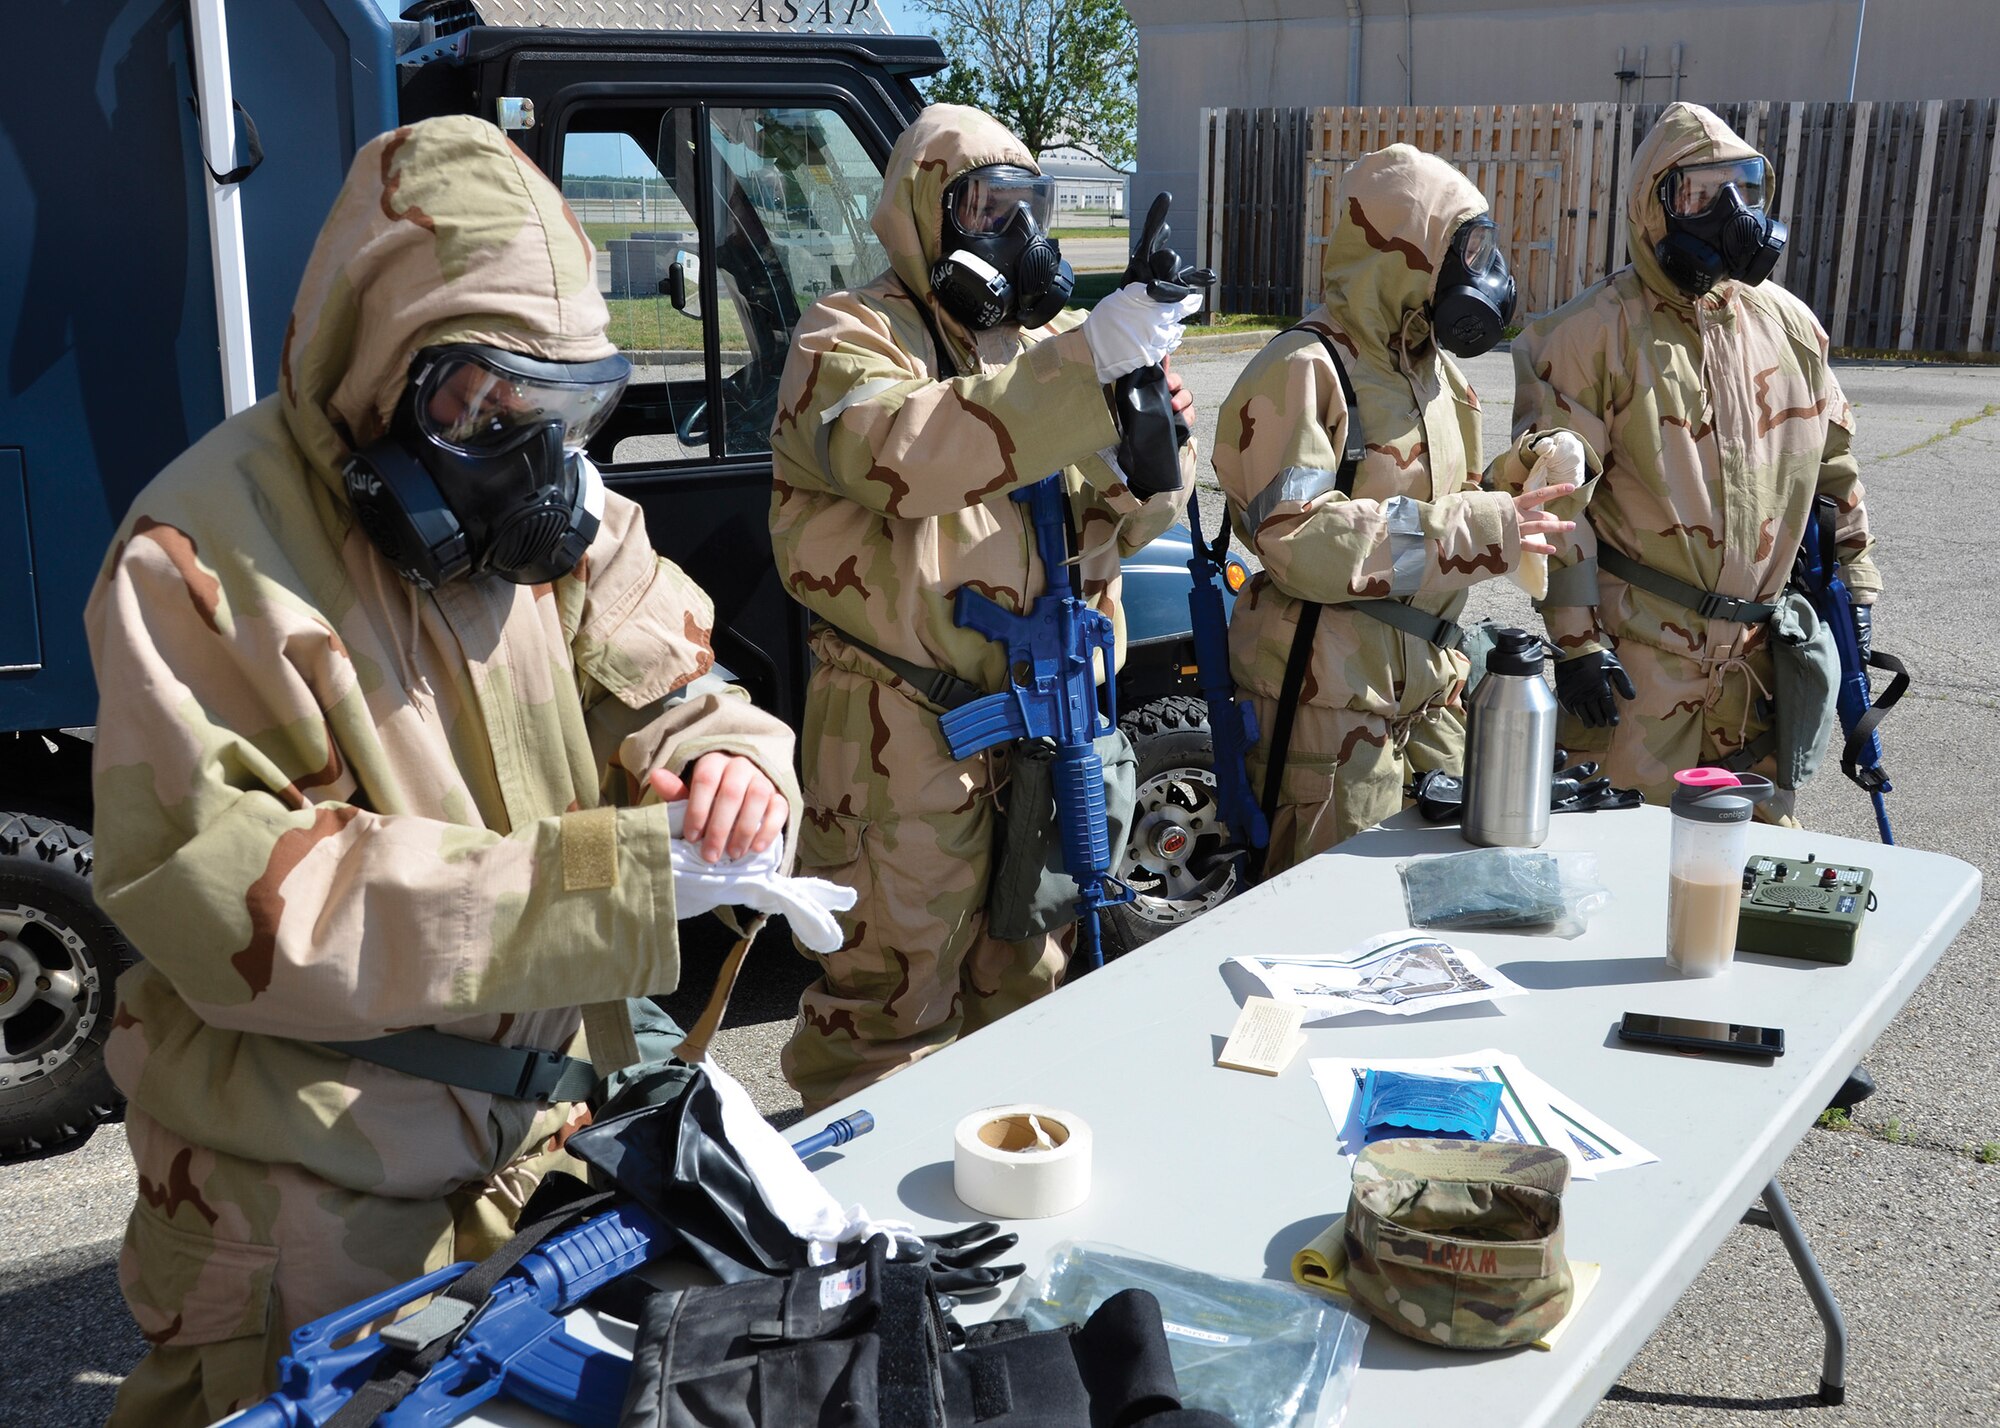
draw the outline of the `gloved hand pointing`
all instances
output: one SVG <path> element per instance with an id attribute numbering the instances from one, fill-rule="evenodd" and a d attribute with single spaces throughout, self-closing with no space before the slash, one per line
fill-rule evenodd
<path id="1" fill-rule="evenodd" d="M 1589 727 L 1598 728 L 1616 726 L 1620 720 L 1614 693 L 1614 686 L 1619 697 L 1631 701 L 1636 695 L 1636 689 L 1613 652 L 1604 650 L 1561 661 L 1555 666 L 1556 695 L 1559 704 Z"/>
<path id="2" fill-rule="evenodd" d="M 1081 327 L 1090 346 L 1098 379 L 1105 384 L 1139 368 L 1157 365 L 1178 346 L 1185 330 L 1180 320 L 1199 309 L 1203 297 L 1196 292 L 1172 302 L 1161 302 L 1149 295 L 1146 283 L 1134 282 L 1121 287 L 1094 305 Z"/>
<path id="3" fill-rule="evenodd" d="M 676 920 L 686 920 L 724 906 L 740 906 L 785 917 L 798 940 L 814 952 L 827 954 L 838 950 L 845 939 L 834 913 L 852 908 L 857 898 L 854 890 L 826 880 L 784 875 L 784 847 L 780 840 L 761 852 L 754 851 L 715 863 L 706 862 L 696 846 L 681 836 L 688 806 L 685 800 L 668 804 Z"/>

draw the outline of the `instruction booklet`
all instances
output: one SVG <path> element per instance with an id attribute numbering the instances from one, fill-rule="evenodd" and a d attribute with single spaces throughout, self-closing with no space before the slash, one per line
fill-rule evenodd
<path id="1" fill-rule="evenodd" d="M 1409 1017 L 1440 1009 L 1525 994 L 1525 990 L 1492 968 L 1474 954 L 1440 939 L 1435 933 L 1406 929 L 1375 937 L 1341 953 L 1324 956 L 1240 957 L 1231 960 L 1273 999 L 1304 1007 L 1310 1020 L 1319 1021 L 1364 1012 Z"/>

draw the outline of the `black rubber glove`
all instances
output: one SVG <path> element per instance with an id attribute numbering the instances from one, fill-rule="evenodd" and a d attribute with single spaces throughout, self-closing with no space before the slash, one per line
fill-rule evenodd
<path id="1" fill-rule="evenodd" d="M 1555 665 L 1556 696 L 1559 704 L 1589 727 L 1598 728 L 1616 726 L 1620 720 L 1613 688 L 1619 696 L 1630 701 L 1637 691 L 1613 652 L 1604 650 L 1561 661 Z"/>
<path id="2" fill-rule="evenodd" d="M 1862 663 L 1866 664 L 1872 652 L 1872 606 L 1857 604 L 1851 607 L 1855 635 Z"/>
<path id="3" fill-rule="evenodd" d="M 1118 459 L 1129 489 L 1142 497 L 1179 491 L 1184 483 L 1179 454 L 1192 432 L 1184 417 L 1173 411 L 1164 368 L 1149 365 L 1121 377 L 1115 382 L 1111 406 L 1120 435 Z M 1214 271 L 1184 266 L 1178 254 L 1166 245 L 1171 230 L 1166 220 L 1172 194 L 1162 193 L 1155 198 L 1120 285 L 1145 282 L 1150 296 L 1161 303 L 1174 303 L 1215 283 Z"/>
<path id="4" fill-rule="evenodd" d="M 1182 417 L 1173 410 L 1164 368 L 1152 365 L 1117 378 L 1112 398 L 1114 418 L 1120 434 L 1116 455 L 1129 489 L 1142 498 L 1179 491 L 1185 483 L 1179 454 L 1192 432 Z"/>
<path id="5" fill-rule="evenodd" d="M 912 1248 L 906 1240 L 898 1251 L 898 1259 L 912 1259 L 924 1263 L 930 1270 L 932 1288 L 941 1294 L 966 1295 L 990 1289 L 1025 1272 L 1025 1264 L 993 1265 L 987 1263 L 1017 1246 L 1019 1236 L 1012 1233 L 1001 1234 L 997 1223 L 979 1222 L 949 1233 L 923 1237 L 917 1254 L 907 1252 Z"/>

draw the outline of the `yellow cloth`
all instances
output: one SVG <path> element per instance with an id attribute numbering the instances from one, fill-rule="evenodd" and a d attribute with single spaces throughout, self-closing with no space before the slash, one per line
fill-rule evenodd
<path id="1" fill-rule="evenodd" d="M 1292 1278 L 1302 1287 L 1350 1298 L 1346 1284 L 1347 1255 L 1344 1246 L 1344 1215 L 1338 1217 L 1317 1237 L 1294 1255 L 1291 1264 Z M 1580 1309 L 1596 1286 L 1602 1270 L 1600 1263 L 1569 1261 L 1574 1283 L 1570 1310 L 1555 1327 L 1530 1346 L 1544 1352 L 1553 1349 L 1577 1317 Z"/>

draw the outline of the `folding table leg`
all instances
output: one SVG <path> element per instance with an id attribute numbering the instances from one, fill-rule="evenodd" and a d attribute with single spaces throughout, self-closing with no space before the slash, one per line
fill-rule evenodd
<path id="1" fill-rule="evenodd" d="M 1822 1403 L 1831 1406 L 1845 1402 L 1844 1372 L 1847 1336 L 1844 1317 L 1831 1289 L 1779 1184 L 1774 1178 L 1762 1191 L 1762 1207 L 1754 1207 L 1744 1214 L 1744 1222 L 1775 1230 L 1793 1262 L 1823 1324 L 1826 1337 L 1819 1396 Z"/>

